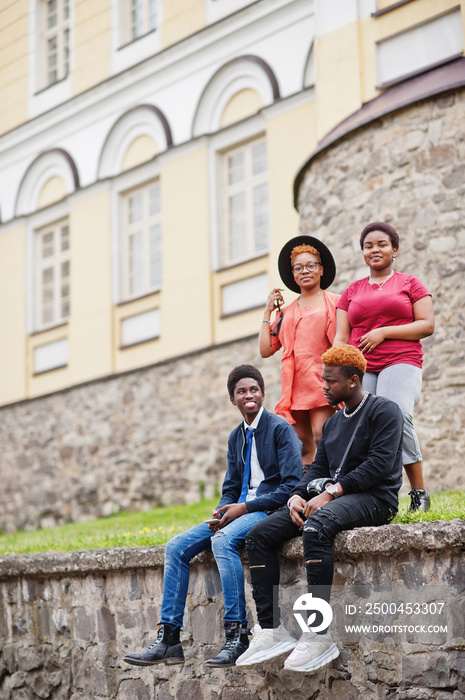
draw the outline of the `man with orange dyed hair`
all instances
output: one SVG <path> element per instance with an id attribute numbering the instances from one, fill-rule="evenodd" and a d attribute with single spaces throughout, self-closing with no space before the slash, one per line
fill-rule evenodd
<path id="1" fill-rule="evenodd" d="M 309 593 L 323 599 L 322 604 L 329 604 L 333 576 L 332 541 L 340 531 L 362 526 L 376 526 L 388 523 L 396 514 L 398 506 L 398 491 L 402 482 L 402 442 L 403 416 L 397 404 L 385 398 L 369 394 L 362 385 L 367 362 L 361 352 L 353 346 L 345 345 L 331 348 L 322 355 L 323 369 L 323 391 L 326 399 L 332 407 L 344 401 L 345 406 L 325 422 L 315 459 L 289 499 L 287 505 L 252 527 L 245 539 L 255 602 L 259 624 L 253 628 L 253 639 L 249 647 L 237 660 L 237 666 L 255 665 L 289 651 L 289 634 L 280 621 L 279 605 L 273 605 L 275 592 L 279 583 L 279 567 L 277 552 L 282 543 L 302 532 L 304 556 Z M 320 623 L 316 632 L 312 629 L 304 633 L 285 662 L 285 669 L 310 673 L 335 659 L 339 654 L 327 627 Z"/>

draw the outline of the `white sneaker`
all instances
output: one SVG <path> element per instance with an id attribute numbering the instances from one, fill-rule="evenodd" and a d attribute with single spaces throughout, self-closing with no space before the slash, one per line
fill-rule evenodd
<path id="1" fill-rule="evenodd" d="M 302 636 L 293 651 L 284 663 L 284 668 L 290 670 L 302 672 L 306 672 L 313 671 L 327 664 L 339 656 L 339 650 L 333 642 L 329 631 L 322 635 L 315 634 L 314 632 L 306 632 Z"/>
<path id="2" fill-rule="evenodd" d="M 297 645 L 297 640 L 290 635 L 282 624 L 278 628 L 272 629 L 264 629 L 258 624 L 253 627 L 252 632 L 253 637 L 248 648 L 236 661 L 236 665 L 241 666 L 247 666 L 256 664 L 271 659 L 291 650 Z"/>

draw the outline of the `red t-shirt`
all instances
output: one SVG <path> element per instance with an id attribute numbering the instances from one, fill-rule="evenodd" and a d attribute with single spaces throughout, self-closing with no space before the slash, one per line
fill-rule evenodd
<path id="1" fill-rule="evenodd" d="M 358 347 L 361 337 L 366 333 L 378 327 L 409 324 L 414 321 L 413 304 L 430 293 L 422 282 L 412 275 L 395 272 L 392 278 L 386 281 L 381 290 L 377 284 L 369 284 L 368 277 L 354 282 L 345 289 L 336 307 L 348 312 L 348 318 L 351 328 L 349 344 Z M 386 339 L 371 352 L 366 354 L 367 370 L 377 372 L 391 365 L 401 363 L 422 367 L 423 351 L 420 340 L 414 341 L 395 339 Z"/>

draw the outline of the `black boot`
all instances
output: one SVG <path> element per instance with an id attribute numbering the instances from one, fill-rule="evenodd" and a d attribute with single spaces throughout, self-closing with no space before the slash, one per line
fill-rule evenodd
<path id="1" fill-rule="evenodd" d="M 249 630 L 242 626 L 241 622 L 224 622 L 226 641 L 224 646 L 217 656 L 211 659 L 207 660 L 206 665 L 210 667 L 223 667 L 234 666 L 237 659 L 248 649 L 249 643 L 248 638 Z"/>
<path id="2" fill-rule="evenodd" d="M 179 637 L 180 635 L 180 627 L 174 628 L 170 624 L 160 623 L 158 626 L 158 633 L 157 640 L 144 651 L 138 654 L 128 654 L 124 657 L 124 661 L 129 664 L 140 666 L 147 666 L 160 663 L 167 663 L 168 665 L 184 663 L 184 656 Z"/>

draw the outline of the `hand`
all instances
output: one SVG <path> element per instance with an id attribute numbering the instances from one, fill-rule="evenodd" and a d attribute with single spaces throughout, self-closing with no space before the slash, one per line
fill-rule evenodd
<path id="1" fill-rule="evenodd" d="M 228 504 L 223 506 L 217 510 L 212 512 L 212 516 L 220 518 L 220 521 L 216 524 L 210 524 L 209 527 L 214 532 L 221 529 L 234 520 L 248 512 L 245 501 L 242 503 L 238 503 Z"/>
<path id="2" fill-rule="evenodd" d="M 306 519 L 315 513 L 319 509 L 323 507 L 328 503 L 333 500 L 332 496 L 325 491 L 309 500 L 305 505 L 303 513 Z"/>
<path id="3" fill-rule="evenodd" d="M 282 289 L 280 288 L 274 288 L 270 293 L 267 299 L 265 310 L 270 313 L 277 308 L 277 302 L 280 306 L 284 304 L 284 300 L 282 294 L 281 295 Z"/>
<path id="4" fill-rule="evenodd" d="M 290 502 L 290 506 L 289 509 L 291 518 L 294 524 L 298 527 L 303 527 L 305 521 L 302 519 L 302 515 L 307 502 L 301 497 L 297 495 L 295 495 Z"/>
<path id="5" fill-rule="evenodd" d="M 364 354 L 368 354 L 374 350 L 379 344 L 385 340 L 385 334 L 383 328 L 378 328 L 370 331 L 361 337 L 358 347 Z"/>

